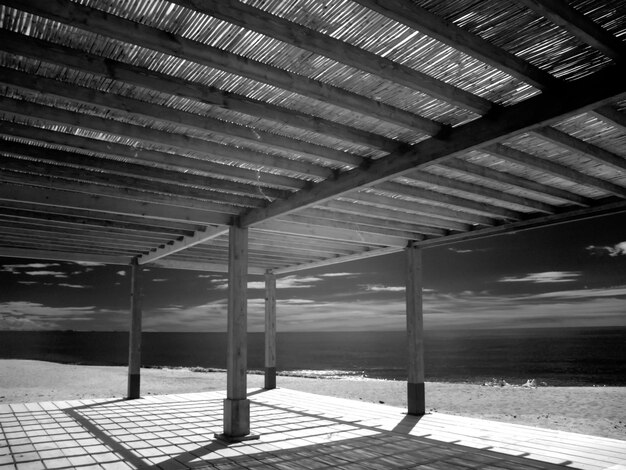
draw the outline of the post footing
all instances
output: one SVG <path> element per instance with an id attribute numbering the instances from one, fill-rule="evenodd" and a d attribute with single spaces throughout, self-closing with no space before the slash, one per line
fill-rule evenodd
<path id="1" fill-rule="evenodd" d="M 276 368 L 274 367 L 266 367 L 265 370 L 265 382 L 264 387 L 266 390 L 275 389 L 276 387 Z"/>
<path id="2" fill-rule="evenodd" d="M 219 434 L 215 433 L 214 436 L 216 439 L 224 443 L 229 444 L 237 443 L 247 441 L 260 439 L 260 434 L 250 434 L 243 436 L 229 436 L 225 434 Z"/>

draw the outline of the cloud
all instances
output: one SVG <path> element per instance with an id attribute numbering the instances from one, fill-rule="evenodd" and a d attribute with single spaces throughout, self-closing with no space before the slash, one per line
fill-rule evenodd
<path id="1" fill-rule="evenodd" d="M 294 275 L 276 279 L 276 289 L 300 289 L 314 287 L 315 284 L 324 280 L 320 277 L 310 276 L 302 277 Z M 228 287 L 228 279 L 216 279 L 210 281 L 217 290 L 226 290 Z M 265 281 L 250 281 L 247 285 L 247 289 L 252 289 L 261 290 L 265 289 Z"/>
<path id="2" fill-rule="evenodd" d="M 78 289 L 82 289 L 87 288 L 90 286 L 73 284 L 63 283 L 59 283 L 58 286 L 60 287 L 64 287 Z"/>
<path id="3" fill-rule="evenodd" d="M 66 273 L 58 271 L 50 271 L 43 270 L 39 271 L 26 271 L 22 274 L 25 274 L 31 276 L 53 276 L 56 278 L 66 278 L 68 277 Z"/>
<path id="4" fill-rule="evenodd" d="M 117 271 L 116 274 L 123 277 L 127 274 L 125 270 L 119 270 L 121 271 Z"/>
<path id="5" fill-rule="evenodd" d="M 94 262 L 76 261 L 71 262 L 73 263 L 81 266 L 88 267 L 92 267 L 105 266 L 105 264 L 103 263 Z"/>
<path id="6" fill-rule="evenodd" d="M 497 282 L 519 282 L 542 283 L 553 283 L 574 282 L 581 274 L 580 272 L 568 271 L 549 271 L 551 272 L 530 273 L 524 276 L 518 277 L 511 276 L 502 278 Z"/>
<path id="7" fill-rule="evenodd" d="M 612 257 L 614 257 L 622 255 L 626 255 L 626 241 L 624 241 L 611 246 L 597 246 L 591 245 L 585 248 L 586 250 L 591 252 L 591 254 L 597 254 L 601 255 L 603 254 L 607 254 Z"/>
<path id="8" fill-rule="evenodd" d="M 357 276 L 361 273 L 338 272 L 340 273 L 328 273 L 319 275 L 319 277 L 325 277 L 323 278 L 331 277 L 329 278 L 338 277 L 348 277 Z"/>
<path id="9" fill-rule="evenodd" d="M 0 330 L 35 330 L 64 329 L 64 322 L 70 320 L 73 322 L 83 322 L 89 320 L 95 311 L 95 307 L 91 306 L 85 307 L 51 307 L 38 303 L 22 301 L 14 301 L 10 302 L 5 302 L 0 304 Z"/>
<path id="10" fill-rule="evenodd" d="M 61 265 L 57 263 L 29 263 L 27 264 L 22 264 L 4 265 L 0 267 L 0 272 L 8 272 L 14 274 L 20 274 L 20 270 L 29 270 L 36 269 L 40 270 L 45 269 L 55 268 Z M 27 274 L 29 273 L 25 272 Z"/>
<path id="11" fill-rule="evenodd" d="M 405 292 L 406 288 L 403 286 L 394 286 L 372 285 L 364 285 L 366 291 L 373 292 Z"/>
<path id="12" fill-rule="evenodd" d="M 152 282 L 164 282 L 168 281 L 168 279 L 152 279 Z"/>

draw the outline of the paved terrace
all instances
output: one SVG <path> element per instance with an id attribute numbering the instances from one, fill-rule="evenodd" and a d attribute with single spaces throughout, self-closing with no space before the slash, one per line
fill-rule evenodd
<path id="1" fill-rule="evenodd" d="M 396 468 L 443 469 L 626 469 L 626 442 L 611 439 L 434 413 L 422 417 L 408 416 L 402 409 L 304 393 L 283 389 L 250 391 L 252 432 L 260 435 L 259 440 L 227 445 L 215 439 L 214 434 L 222 429 L 223 392 L 152 396 L 136 400 L 107 399 L 0 405 L 0 469 L 130 469 L 143 468 L 166 469 L 208 468 L 225 469 L 245 468 L 264 469 L 383 469 Z"/>

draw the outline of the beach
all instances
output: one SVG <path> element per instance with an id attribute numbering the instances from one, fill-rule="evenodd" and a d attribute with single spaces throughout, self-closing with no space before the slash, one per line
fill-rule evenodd
<path id="1" fill-rule="evenodd" d="M 493 386 L 459 383 L 439 383 L 427 382 L 426 387 L 426 408 L 428 412 L 437 412 L 547 428 L 626 440 L 626 387 L 551 387 Z M 16 403 L 120 397 L 126 394 L 127 368 L 118 366 L 85 366 L 26 360 L 0 360 L 0 403 Z M 278 376 L 276 386 L 307 392 L 402 407 L 406 406 L 405 382 L 368 379 L 330 379 Z M 187 368 L 142 368 L 142 396 L 171 394 L 226 389 L 226 374 L 222 372 L 197 372 Z M 259 388 L 263 387 L 263 376 L 259 374 L 248 374 L 248 388 Z"/>

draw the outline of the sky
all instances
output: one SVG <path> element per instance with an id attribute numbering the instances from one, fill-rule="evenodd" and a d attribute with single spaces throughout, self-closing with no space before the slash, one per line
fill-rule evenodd
<path id="1" fill-rule="evenodd" d="M 490 329 L 552 327 L 626 326 L 626 213 L 442 246 L 424 249 L 424 321 L 426 329 Z M 128 268 L 91 263 L 59 262 L 29 259 L 0 258 L 0 330 L 127 331 L 129 326 L 130 272 Z M 389 255 L 285 275 L 277 277 L 277 331 L 397 331 L 405 329 L 404 253 Z M 143 331 L 226 331 L 227 275 L 222 273 L 146 268 L 144 276 Z M 261 276 L 248 276 L 248 331 L 263 331 L 264 282 Z"/>

